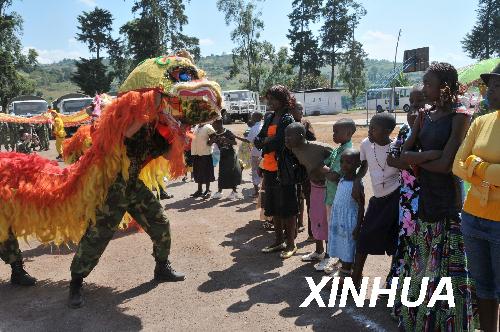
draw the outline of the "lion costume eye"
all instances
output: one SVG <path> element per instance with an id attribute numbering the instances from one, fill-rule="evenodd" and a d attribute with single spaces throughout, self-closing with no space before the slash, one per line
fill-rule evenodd
<path id="1" fill-rule="evenodd" d="M 169 71 L 169 75 L 171 79 L 175 82 L 189 82 L 193 80 L 194 79 L 198 79 L 197 74 L 195 70 L 191 68 L 181 68 L 177 67 Z"/>

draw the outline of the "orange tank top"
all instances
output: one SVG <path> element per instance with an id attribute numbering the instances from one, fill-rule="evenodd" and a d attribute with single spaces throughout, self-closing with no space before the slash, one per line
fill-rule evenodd
<path id="1" fill-rule="evenodd" d="M 263 155 L 263 166 L 262 168 L 267 171 L 271 171 L 274 172 L 278 170 L 278 166 L 276 158 L 276 154 L 274 150 L 273 152 L 268 153 Z M 276 134 L 277 129 L 277 125 L 270 125 L 268 128 L 267 132 L 267 136 L 270 137 L 274 137 Z"/>

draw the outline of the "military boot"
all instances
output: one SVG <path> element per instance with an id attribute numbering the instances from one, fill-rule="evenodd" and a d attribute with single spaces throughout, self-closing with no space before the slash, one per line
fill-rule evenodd
<path id="1" fill-rule="evenodd" d="M 17 261 L 11 264 L 12 271 L 11 276 L 11 283 L 15 285 L 26 286 L 31 286 L 35 285 L 36 281 L 36 279 L 28 274 L 24 269 L 22 261 Z"/>
<path id="2" fill-rule="evenodd" d="M 154 272 L 154 279 L 159 282 L 171 282 L 182 281 L 185 279 L 185 275 L 181 273 L 175 271 L 171 266 L 170 262 L 167 260 L 168 261 L 160 262 L 156 262 L 156 266 Z"/>
<path id="3" fill-rule="evenodd" d="M 72 275 L 72 279 L 70 283 L 69 295 L 69 299 L 68 303 L 69 307 L 74 309 L 82 307 L 84 303 L 84 301 L 82 293 L 83 277 L 74 275 Z"/>

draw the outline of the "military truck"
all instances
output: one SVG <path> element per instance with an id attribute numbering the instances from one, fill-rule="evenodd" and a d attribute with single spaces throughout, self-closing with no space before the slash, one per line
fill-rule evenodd
<path id="1" fill-rule="evenodd" d="M 43 113 L 47 112 L 48 107 L 48 103 L 42 98 L 37 96 L 24 95 L 13 98 L 9 101 L 7 109 L 7 113 L 14 115 L 26 117 L 30 117 L 43 114 Z"/>
<path id="2" fill-rule="evenodd" d="M 226 111 L 224 115 L 224 123 L 228 124 L 233 122 L 236 120 L 240 120 L 244 122 L 247 122 L 251 114 L 255 111 L 265 112 L 265 105 L 260 105 L 259 93 L 248 90 L 228 90 L 223 92 L 223 107 Z"/>

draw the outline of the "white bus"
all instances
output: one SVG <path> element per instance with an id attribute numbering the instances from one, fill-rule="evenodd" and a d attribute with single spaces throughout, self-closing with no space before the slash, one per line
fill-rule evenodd
<path id="1" fill-rule="evenodd" d="M 367 90 L 366 95 L 366 106 L 367 110 L 376 110 L 377 112 L 381 112 L 388 111 L 392 112 L 395 110 L 402 110 L 407 113 L 409 109 L 409 96 L 412 89 L 411 85 L 406 87 L 395 87 L 394 101 L 394 105 L 392 109 L 390 109 L 391 99 L 391 92 L 392 88 L 385 88 L 371 89 Z"/>

